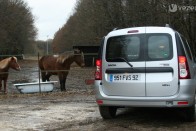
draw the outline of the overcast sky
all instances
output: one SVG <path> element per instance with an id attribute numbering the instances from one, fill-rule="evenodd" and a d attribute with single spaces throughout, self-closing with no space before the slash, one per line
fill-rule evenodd
<path id="1" fill-rule="evenodd" d="M 42 40 L 53 39 L 54 37 L 55 32 L 59 30 L 66 22 L 69 17 L 69 16 L 73 14 L 76 1 L 77 0 L 24 0 L 28 5 L 30 7 L 35 18 L 35 25 L 38 30 L 37 40 Z"/>

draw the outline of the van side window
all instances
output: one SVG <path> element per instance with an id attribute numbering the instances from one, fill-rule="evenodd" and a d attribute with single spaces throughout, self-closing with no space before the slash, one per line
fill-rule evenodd
<path id="1" fill-rule="evenodd" d="M 188 56 L 192 61 L 193 59 L 193 58 L 190 47 L 188 43 L 184 37 L 182 36 L 181 35 L 181 39 L 183 43 Z"/>
<path id="2" fill-rule="evenodd" d="M 172 48 L 172 44 L 171 37 L 169 35 L 165 34 L 152 34 L 147 37 L 147 55 L 149 60 L 167 60 L 172 58 L 173 54 Z"/>

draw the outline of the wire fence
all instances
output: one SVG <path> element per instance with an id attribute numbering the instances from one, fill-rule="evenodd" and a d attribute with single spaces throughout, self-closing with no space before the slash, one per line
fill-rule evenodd
<path id="1" fill-rule="evenodd" d="M 70 71 L 69 69 L 69 73 L 66 80 L 66 89 L 69 91 L 74 91 L 78 92 L 82 91 L 83 92 L 92 90 L 92 85 L 86 85 L 85 81 L 88 80 L 93 80 L 94 70 L 94 68 L 77 69 L 73 68 Z M 13 71 L 9 72 L 8 87 L 15 88 L 13 85 L 15 84 L 28 83 L 37 83 L 42 82 L 41 78 L 41 74 L 39 77 L 39 71 L 36 71 L 24 70 L 19 72 Z M 57 83 L 54 83 L 55 88 L 54 89 L 55 92 L 60 91 L 60 85 L 58 77 L 54 75 L 50 77 L 50 81 L 57 81 Z"/>
<path id="2" fill-rule="evenodd" d="M 47 70 L 43 71 L 39 70 L 38 63 L 38 57 L 34 56 L 33 59 L 26 58 L 26 56 L 25 55 L 23 60 L 19 60 L 18 62 L 21 67 L 21 71 L 17 71 L 10 69 L 9 72 L 1 72 L 0 75 L 7 74 L 9 74 L 7 84 L 8 89 L 8 93 L 19 93 L 19 92 L 14 85 L 15 84 L 25 83 L 42 82 L 41 77 L 41 73 L 44 72 L 57 72 L 55 73 L 62 72 L 68 72 L 68 75 L 66 81 L 66 87 L 67 91 L 78 92 L 85 92 L 92 91 L 93 89 L 93 85 L 86 85 L 85 81 L 94 79 L 94 72 L 95 68 L 93 67 L 87 67 L 81 68 L 76 65 L 77 64 L 72 64 L 71 69 L 69 70 Z M 60 86 L 58 76 L 53 75 L 53 76 L 50 77 L 50 81 L 56 81 L 58 82 L 54 84 L 54 92 L 60 92 Z"/>

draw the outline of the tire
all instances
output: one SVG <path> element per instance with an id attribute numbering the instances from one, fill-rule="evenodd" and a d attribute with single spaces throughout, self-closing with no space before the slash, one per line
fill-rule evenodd
<path id="1" fill-rule="evenodd" d="M 109 106 L 99 106 L 99 110 L 101 115 L 103 119 L 111 119 L 115 118 L 117 110 L 117 107 Z"/>
<path id="2" fill-rule="evenodd" d="M 195 110 L 195 104 L 192 105 L 192 106 L 185 109 L 185 114 L 186 112 L 185 116 L 186 115 L 185 117 L 185 121 L 188 122 L 195 122 L 195 113 L 196 115 Z"/>

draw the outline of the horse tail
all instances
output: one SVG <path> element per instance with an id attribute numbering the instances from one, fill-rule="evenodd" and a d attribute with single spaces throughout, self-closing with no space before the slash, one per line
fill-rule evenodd
<path id="1" fill-rule="evenodd" d="M 46 80 L 46 72 L 43 72 L 44 68 L 43 63 L 45 57 L 44 56 L 40 58 L 42 59 L 39 60 L 39 67 L 41 71 L 41 73 L 42 81 L 45 82 Z"/>
<path id="2" fill-rule="evenodd" d="M 42 70 L 44 70 L 43 63 L 44 56 L 40 58 L 42 59 L 39 60 L 39 68 Z"/>

